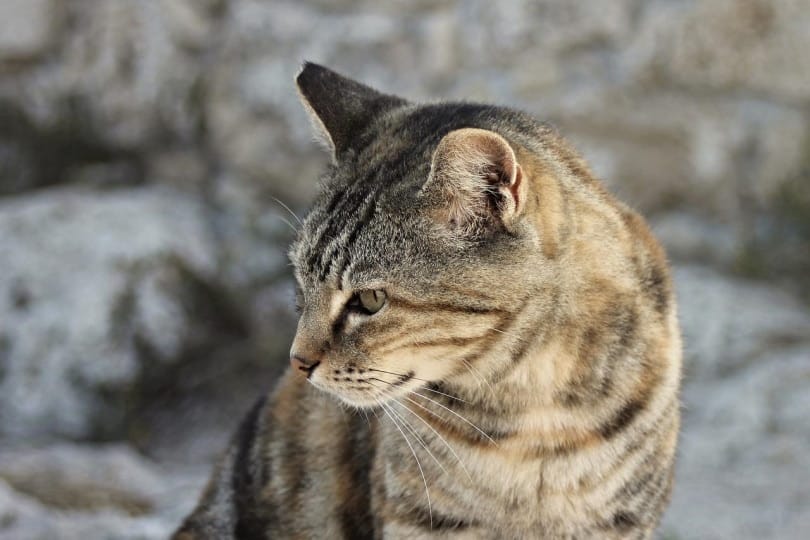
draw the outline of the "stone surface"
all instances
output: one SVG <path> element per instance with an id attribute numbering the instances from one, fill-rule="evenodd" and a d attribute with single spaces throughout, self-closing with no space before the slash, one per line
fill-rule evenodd
<path id="1" fill-rule="evenodd" d="M 719 89 L 746 88 L 806 102 L 810 99 L 810 58 L 799 52 L 810 48 L 810 34 L 806 31 L 810 23 L 810 2 L 803 0 L 722 0 L 711 2 L 691 2 L 681 19 L 671 26 L 672 41 L 659 41 L 660 64 L 668 64 L 669 75 L 692 85 Z"/>
<path id="2" fill-rule="evenodd" d="M 327 158 L 315 142 L 292 83 L 301 61 L 315 60 L 390 92 L 418 99 L 474 99 L 518 106 L 559 125 L 615 193 L 647 215 L 676 262 L 686 352 L 684 437 L 675 500 L 663 527 L 663 538 L 803 538 L 810 527 L 806 487 L 808 433 L 801 421 L 810 407 L 801 391 L 808 355 L 808 310 L 793 294 L 798 289 L 810 295 L 810 83 L 809 0 L 642 0 L 442 1 L 83 0 L 5 0 L 0 9 L 0 447 L 34 448 L 44 440 L 100 438 L 124 441 L 161 462 L 144 461 L 130 448 L 123 466 L 170 489 L 203 480 L 210 463 L 253 398 L 283 369 L 295 317 L 285 251 Z M 135 517 L 119 508 L 63 511 L 10 476 L 0 484 L 0 538 L 164 538 L 179 518 L 165 508 L 189 508 L 198 487 L 167 498 L 145 496 L 152 508 Z M 85 445 L 38 452 L 33 466 L 53 460 L 60 471 L 105 458 Z M 728 270 L 759 276 L 758 283 L 727 275 Z M 201 467 L 185 476 L 184 464 Z"/>
<path id="3" fill-rule="evenodd" d="M 786 291 L 751 281 L 730 279 L 704 267 L 680 267 L 675 275 L 680 306 L 680 315 L 685 346 L 685 371 L 688 379 L 721 378 L 726 374 L 733 374 L 772 352 L 788 346 L 810 340 L 810 315 L 807 308 Z"/>
<path id="4" fill-rule="evenodd" d="M 662 537 L 683 540 L 711 539 L 804 538 L 810 521 L 810 453 L 810 426 L 805 419 L 810 406 L 806 389 L 810 379 L 810 311 L 785 292 L 774 287 L 739 279 L 729 279 L 704 267 L 679 267 L 675 273 L 685 342 L 685 373 L 683 423 L 673 500 L 661 528 Z"/>
<path id="5" fill-rule="evenodd" d="M 625 92 L 617 92 L 590 103 L 567 104 L 556 113 L 563 131 L 589 156 L 593 157 L 595 171 L 625 200 L 649 213 L 656 213 L 679 205 L 729 223 L 744 222 L 754 209 L 772 207 L 781 188 L 802 168 L 808 137 L 808 123 L 800 108 L 779 106 L 756 100 L 719 100 L 713 97 L 688 97 L 671 92 L 629 94 Z M 610 101 L 610 107 L 605 109 L 604 100 Z"/>
<path id="6" fill-rule="evenodd" d="M 150 348 L 155 363 L 175 361 L 194 328 L 193 317 L 183 305 L 187 275 L 210 276 L 215 271 L 216 253 L 200 205 L 164 189 L 140 189 L 98 194 L 73 190 L 54 191 L 27 198 L 23 201 L 0 201 L 0 259 L 5 267 L 0 275 L 0 389 L 0 432 L 18 436 L 53 433 L 75 437 L 102 433 L 120 423 L 121 406 L 117 403 L 134 387 L 146 366 L 140 361 L 138 349 Z"/>
<path id="7" fill-rule="evenodd" d="M 42 54 L 51 42 L 58 18 L 59 6 L 52 0 L 5 0 L 0 6 L 0 61 L 18 60 L 27 59 Z"/>
<path id="8" fill-rule="evenodd" d="M 808 405 L 806 388 L 810 380 L 810 345 L 806 342 L 800 346 L 779 348 L 759 355 L 751 366 L 727 377 L 695 380 L 687 386 L 685 394 L 685 414 L 673 502 L 661 529 L 678 539 L 773 538 L 798 540 L 805 537 L 810 520 L 810 461 L 807 450 L 810 439 L 806 414 Z"/>
<path id="9" fill-rule="evenodd" d="M 97 447 L 61 444 L 49 447 L 0 452 L 0 539 L 17 540 L 75 539 L 146 540 L 166 538 L 193 504 L 201 486 L 198 474 L 179 473 L 176 469 L 171 474 L 125 447 L 117 445 Z"/>

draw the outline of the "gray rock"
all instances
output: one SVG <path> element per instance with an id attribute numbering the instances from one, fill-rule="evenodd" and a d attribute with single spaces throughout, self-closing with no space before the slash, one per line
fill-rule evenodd
<path id="1" fill-rule="evenodd" d="M 691 539 L 758 539 L 762 538 L 805 539 L 810 518 L 810 455 L 806 452 L 810 441 L 810 426 L 805 418 L 810 406 L 806 389 L 810 378 L 810 342 L 800 346 L 763 352 L 751 366 L 722 379 L 693 380 L 688 383 L 685 395 L 685 413 L 673 501 L 662 528 L 666 538 Z"/>
<path id="2" fill-rule="evenodd" d="M 147 368 L 137 353 L 145 347 L 154 352 L 152 362 L 172 362 L 190 337 L 194 318 L 183 305 L 187 275 L 210 276 L 215 271 L 216 253 L 201 206 L 168 190 L 135 189 L 101 194 L 68 190 L 44 192 L 38 196 L 0 201 L 0 259 L 4 264 L 0 285 L 0 433 L 23 435 L 54 433 L 80 438 L 118 426 L 122 412 L 122 397 L 128 394 Z"/>
<path id="3" fill-rule="evenodd" d="M 704 267 L 677 267 L 675 273 L 686 354 L 683 424 L 673 501 L 661 528 L 662 538 L 691 539 L 716 539 L 805 538 L 810 516 L 810 455 L 806 452 L 810 441 L 810 424 L 805 420 L 810 403 L 806 389 L 810 379 L 810 311 L 785 292 L 770 285 L 725 277 Z"/>
<path id="4" fill-rule="evenodd" d="M 46 436 L 128 438 L 174 464 L 170 475 L 133 455 L 120 461 L 170 496 L 134 491 L 154 508 L 134 517 L 120 507 L 63 511 L 10 477 L 0 483 L 0 538 L 163 538 L 189 507 L 208 471 L 205 464 L 190 485 L 175 468 L 184 462 L 207 463 L 222 445 L 246 406 L 282 365 L 294 321 L 283 251 L 297 222 L 273 197 L 300 211 L 311 198 L 326 157 L 313 141 L 308 118 L 299 105 L 291 82 L 302 59 L 319 61 L 385 90 L 421 99 L 475 99 L 515 105 L 559 124 L 615 192 L 648 215 L 674 260 L 737 268 L 754 244 L 770 284 L 732 278 L 701 266 L 676 267 L 686 351 L 684 436 L 674 501 L 663 528 L 665 538 L 803 538 L 810 527 L 805 393 L 810 319 L 807 308 L 772 283 L 790 273 L 806 283 L 808 233 L 803 193 L 808 160 L 810 80 L 808 0 L 635 1 L 375 1 L 142 0 L 8 0 L 0 3 L 0 188 L 0 398 L 0 434 L 3 444 Z M 88 463 L 110 459 L 83 447 L 42 452 L 24 471 L 49 461 L 84 472 Z"/>
<path id="5" fill-rule="evenodd" d="M 199 48 L 193 45 L 201 33 L 215 34 L 213 27 L 217 18 L 214 10 L 207 6 L 211 2 L 144 2 L 128 0 L 89 0 L 85 2 L 58 3 L 60 10 L 51 10 L 58 21 L 70 21 L 70 31 L 47 37 L 60 39 L 50 62 L 34 65 L 19 75 L 0 82 L 0 95 L 20 105 L 39 127 L 57 125 L 67 119 L 79 119 L 102 140 L 113 146 L 132 148 L 149 146 L 153 137 L 166 131 L 188 138 L 199 126 L 199 108 L 194 105 L 194 89 L 203 68 Z M 12 3 L 24 6 L 45 4 L 41 0 Z M 18 28 L 26 28 L 28 23 L 12 17 Z"/>
<path id="6" fill-rule="evenodd" d="M 201 471 L 192 476 L 175 470 L 169 474 L 125 446 L 113 445 L 98 447 L 62 444 L 43 448 L 21 448 L 0 452 L 0 539 L 34 540 L 58 538 L 67 540 L 93 538 L 116 540 L 146 540 L 166 538 L 194 503 L 201 487 Z"/>
<path id="7" fill-rule="evenodd" d="M 680 262 L 687 262 L 709 264 L 719 267 L 731 267 L 743 249 L 743 239 L 741 234 L 728 225 L 683 211 L 675 211 L 656 215 L 649 221 L 654 233 L 664 246 L 669 257 Z"/>
<path id="8" fill-rule="evenodd" d="M 0 62 L 11 60 L 16 61 L 30 59 L 43 53 L 52 41 L 54 30 L 56 30 L 59 10 L 59 5 L 52 0 L 6 0 L 0 4 Z"/>
<path id="9" fill-rule="evenodd" d="M 55 446 L 35 449 L 7 450 L 0 452 L 0 477 L 17 491 L 34 498 L 47 506 L 68 511 L 97 512 L 104 509 L 112 509 L 133 516 L 143 516 L 154 512 L 155 497 L 164 486 L 159 474 L 128 448 L 118 445 L 102 447 L 84 447 L 77 445 L 62 444 Z"/>
<path id="10" fill-rule="evenodd" d="M 662 39 L 657 43 L 658 64 L 666 68 L 671 77 L 691 85 L 718 89 L 743 88 L 773 94 L 784 98 L 810 102 L 810 58 L 796 52 L 810 49 L 810 34 L 806 31 L 810 23 L 810 4 L 805 0 L 721 0 L 712 2 L 689 2 L 682 18 L 669 21 L 671 32 L 669 39 Z"/>
<path id="11" fill-rule="evenodd" d="M 595 171 L 623 199 L 649 213 L 670 209 L 676 204 L 718 220 L 748 226 L 754 210 L 772 208 L 780 189 L 804 167 L 809 124 L 800 108 L 770 104 L 751 100 L 719 100 L 714 97 L 698 97 L 663 91 L 651 94 L 645 91 L 636 94 L 621 90 L 598 94 L 588 101 L 563 102 L 550 113 L 558 120 L 563 130 L 593 163 Z"/>
<path id="12" fill-rule="evenodd" d="M 810 339 L 810 312 L 786 291 L 764 284 L 746 280 L 729 278 L 705 267 L 681 266 L 675 272 L 681 323 L 684 336 L 685 372 L 688 380 L 716 379 L 731 375 L 756 362 L 769 352 Z"/>

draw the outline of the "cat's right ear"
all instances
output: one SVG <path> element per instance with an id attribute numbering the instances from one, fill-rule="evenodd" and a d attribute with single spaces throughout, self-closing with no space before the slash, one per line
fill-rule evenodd
<path id="1" fill-rule="evenodd" d="M 301 71 L 296 78 L 297 87 L 302 101 L 323 141 L 330 149 L 334 160 L 339 161 L 342 154 L 351 148 L 357 136 L 379 115 L 392 108 L 406 104 L 406 100 L 393 96 L 384 94 L 317 64 L 305 62 Z"/>
<path id="2" fill-rule="evenodd" d="M 464 128 L 450 132 L 442 138 L 433 154 L 430 175 L 422 191 L 438 199 L 439 209 L 437 219 L 451 230 L 465 236 L 475 236 L 498 228 L 513 231 L 518 219 L 524 212 L 527 187 L 523 171 L 509 142 L 500 135 L 492 131 L 475 128 Z"/>

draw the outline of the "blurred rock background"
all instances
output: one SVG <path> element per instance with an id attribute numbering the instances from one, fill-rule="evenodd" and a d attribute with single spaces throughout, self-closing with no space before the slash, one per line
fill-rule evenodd
<path id="1" fill-rule="evenodd" d="M 582 151 L 611 189 L 647 215 L 674 260 L 686 346 L 684 431 L 674 501 L 661 529 L 661 539 L 806 538 L 810 522 L 810 204 L 810 0 L 541 0 L 335 1 L 184 0 L 0 0 L 0 539 L 77 538 L 148 539 L 165 537 L 194 503 L 213 459 L 250 403 L 284 368 L 294 320 L 285 251 L 297 221 L 283 205 L 302 215 L 315 190 L 317 175 L 327 159 L 312 140 L 309 123 L 297 100 L 292 80 L 302 59 L 318 61 L 387 91 L 418 99 L 472 99 L 515 105 L 556 124 Z"/>

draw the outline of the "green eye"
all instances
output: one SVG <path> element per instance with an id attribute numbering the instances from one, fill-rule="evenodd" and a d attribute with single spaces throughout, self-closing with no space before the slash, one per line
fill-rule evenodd
<path id="1" fill-rule="evenodd" d="M 362 309 L 364 311 L 369 314 L 373 314 L 379 311 L 385 304 L 387 296 L 383 290 L 365 290 L 358 292 L 355 296 L 357 302 Z"/>

